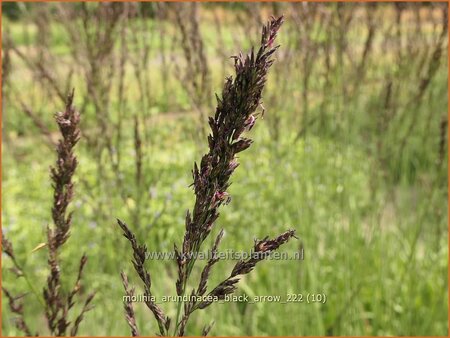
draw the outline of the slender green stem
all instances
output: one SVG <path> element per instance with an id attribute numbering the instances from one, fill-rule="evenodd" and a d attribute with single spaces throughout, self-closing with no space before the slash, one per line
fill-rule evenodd
<path id="1" fill-rule="evenodd" d="M 176 321 L 175 322 L 173 336 L 177 336 L 177 330 L 179 326 L 179 318 L 181 311 L 181 306 L 183 302 L 182 300 L 183 299 L 179 300 L 177 307 Z M 183 290 L 181 297 L 183 298 L 185 294 L 185 287 L 184 285 Z"/>
<path id="2" fill-rule="evenodd" d="M 22 276 L 25 280 L 29 287 L 31 291 L 35 296 L 41 305 L 45 308 L 45 304 L 43 300 L 39 295 L 39 294 L 36 290 L 31 282 L 25 273 L 22 270 Z"/>
<path id="3" fill-rule="evenodd" d="M 41 305 L 45 308 L 45 304 L 43 300 L 39 295 L 39 294 L 36 290 L 25 272 L 25 269 L 21 267 L 21 266 L 17 261 L 15 257 L 11 257 L 12 261 L 14 265 L 21 273 L 20 277 L 23 277 L 25 280 L 32 293 L 33 293 Z"/>
<path id="4" fill-rule="evenodd" d="M 175 324 L 174 331 L 173 335 L 176 336 L 177 334 L 177 330 L 179 326 L 179 317 L 181 313 L 181 306 L 184 302 L 183 299 L 186 291 L 187 281 L 192 271 L 196 261 L 197 257 L 197 255 L 195 255 L 190 262 L 187 268 L 186 278 L 184 279 L 183 283 L 182 296 L 181 294 L 182 299 L 178 302 L 177 308 L 177 312 Z M 196 248 L 193 252 L 198 252 L 200 248 Z"/>

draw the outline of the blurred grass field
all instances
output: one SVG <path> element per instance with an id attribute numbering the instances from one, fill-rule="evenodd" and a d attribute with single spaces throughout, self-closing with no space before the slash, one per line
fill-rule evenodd
<path id="1" fill-rule="evenodd" d="M 264 102 L 266 113 L 249 134 L 255 144 L 238 158 L 241 164 L 232 178 L 230 205 L 223 208 L 208 245 L 222 226 L 226 232 L 221 249 L 250 250 L 254 238 L 277 235 L 288 228 L 295 228 L 300 240 L 287 243 L 281 250 L 291 254 L 304 248 L 304 260 L 265 261 L 242 280 L 237 293 L 252 296 L 325 293 L 327 303 L 236 303 L 214 304 L 206 311 L 196 311 L 187 329 L 189 335 L 200 335 L 202 327 L 214 320 L 212 335 L 354 335 L 448 335 L 447 137 L 444 156 L 440 152 L 442 118 L 446 118 L 448 85 L 447 44 L 443 46 L 437 68 L 423 94 L 417 92 L 433 63 L 432 44 L 439 34 L 439 7 L 419 9 L 423 18 L 420 34 L 412 34 L 417 27 L 414 7 L 404 9 L 402 25 L 405 41 L 402 59 L 397 59 L 395 34 L 386 42 L 396 14 L 394 4 L 380 5 L 374 10 L 376 31 L 360 83 L 352 60 L 359 58 L 367 39 L 365 7 L 357 7 L 350 30 L 344 32 L 346 53 L 339 54 L 336 43 L 341 36 L 337 30 L 321 30 L 312 23 L 306 46 L 290 12 L 292 4 L 262 7 L 201 4 L 200 27 L 210 70 L 212 94 L 220 91 L 224 75 L 232 75 L 232 61 L 218 54 L 219 49 L 227 56 L 248 49 L 261 27 L 257 26 L 244 37 L 237 18 L 252 12 L 265 17 L 275 10 L 287 14 L 285 26 L 280 33 L 280 55 L 270 74 Z M 132 61 L 125 61 L 125 102 L 120 148 L 120 185 L 104 150 L 97 159 L 83 137 L 76 150 L 79 159 L 71 236 L 61 253 L 64 282 L 68 288 L 74 282 L 80 256 L 85 251 L 89 258 L 81 293 L 97 290 L 94 309 L 88 313 L 80 327 L 80 335 L 130 335 L 123 313 L 120 271 L 125 269 L 138 294 L 143 292 L 132 267 L 130 250 L 114 219 L 124 219 L 152 251 L 168 252 L 181 243 L 186 210 L 193 207 L 191 168 L 207 149 L 206 139 L 196 140 L 199 117 L 182 82 L 176 78 L 175 63 L 183 69 L 182 48 L 171 40 L 178 32 L 174 22 L 151 16 L 133 22 L 146 21 L 150 45 L 147 69 L 138 70 L 149 78 L 148 99 L 144 106 Z M 51 220 L 52 191 L 48 169 L 57 156 L 33 121 L 23 111 L 17 97 L 28 104 L 54 137 L 58 136 L 52 115 L 63 107 L 47 85 L 11 50 L 8 78 L 3 80 L 2 199 L 2 228 L 39 291 L 48 275 L 46 249 L 30 252 L 46 239 L 45 229 Z M 68 68 L 74 66 L 70 86 L 76 88 L 75 104 L 81 110 L 83 132 L 101 139 L 107 137 L 100 132 L 82 68 L 73 65 L 72 42 L 49 5 L 49 30 L 43 59 L 55 62 L 49 65 L 57 80 L 64 85 Z M 33 20 L 37 7 L 29 5 L 18 19 L 2 18 L 2 30 L 20 51 L 31 57 L 39 59 L 39 31 Z M 165 261 L 148 261 L 154 295 L 175 295 L 176 263 Z M 134 115 L 141 116 L 140 130 L 144 140 L 144 187 L 135 186 Z M 32 292 L 26 295 L 25 310 L 30 327 L 42 331 L 46 323 L 36 296 Z M 2 255 L 2 285 L 17 294 L 30 291 L 25 281 L 10 272 L 11 262 Z M 157 327 L 150 312 L 139 302 L 135 308 L 141 333 L 156 335 Z M 118 82 L 112 77 L 108 122 L 115 127 L 119 112 Z M 305 49 L 313 43 L 331 48 L 330 68 L 321 49 L 316 53 L 317 64 L 306 65 Z M 2 335 L 18 335 L 6 299 L 2 299 Z M 221 261 L 213 269 L 210 285 L 220 281 L 232 270 L 233 262 Z M 398 112 L 387 122 L 383 118 L 388 87 L 392 88 L 392 106 Z M 334 4 L 322 5 L 331 16 L 348 12 Z M 305 121 L 305 71 L 311 69 L 308 85 L 308 113 Z M 176 304 L 160 304 L 171 318 L 176 314 Z M 127 40 L 130 58 L 141 51 Z M 162 53 L 168 53 L 167 68 L 163 69 Z M 147 34 L 130 26 L 128 34 Z M 118 39 L 113 50 L 119 55 L 122 47 Z M 105 162 L 100 180 L 98 160 Z M 205 108 L 212 115 L 214 104 Z M 220 35 L 216 23 L 221 19 Z M 200 274 L 202 264 L 193 273 Z"/>

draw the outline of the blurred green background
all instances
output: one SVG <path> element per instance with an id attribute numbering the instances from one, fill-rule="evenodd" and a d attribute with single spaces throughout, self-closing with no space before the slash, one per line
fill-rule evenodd
<path id="1" fill-rule="evenodd" d="M 195 311 L 187 328 L 188 335 L 199 335 L 203 326 L 215 320 L 211 335 L 448 335 L 447 126 L 448 59 L 447 3 L 264 3 L 173 3 L 83 3 L 2 3 L 3 130 L 2 149 L 2 227 L 38 291 L 43 288 L 48 272 L 46 249 L 30 252 L 46 239 L 45 229 L 51 220 L 52 191 L 48 170 L 55 160 L 54 143 L 59 136 L 52 116 L 64 107 L 63 98 L 74 86 L 75 103 L 82 116 L 82 138 L 76 149 L 79 160 L 71 237 L 61 252 L 63 281 L 68 289 L 75 281 L 79 260 L 84 251 L 89 257 L 81 294 L 97 291 L 94 309 L 87 314 L 78 332 L 83 335 L 130 335 L 123 313 L 120 271 L 125 269 L 140 295 L 142 288 L 130 262 L 131 252 L 114 219 L 124 219 L 152 251 L 172 251 L 174 243 L 181 244 L 186 210 L 193 208 L 194 196 L 190 186 L 192 165 L 206 152 L 206 117 L 214 113 L 214 92 L 220 93 L 224 78 L 234 72 L 230 56 L 258 44 L 261 25 L 272 15 L 285 14 L 285 23 L 279 34 L 280 49 L 264 94 L 265 115 L 248 135 L 256 142 L 238 158 L 241 164 L 232 178 L 231 204 L 223 208 L 207 246 L 222 226 L 226 232 L 221 248 L 248 251 L 256 238 L 275 235 L 294 227 L 300 240 L 287 243 L 280 251 L 292 253 L 304 248 L 305 260 L 265 261 L 241 281 L 238 293 L 253 296 L 322 293 L 327 295 L 327 303 L 238 303 L 214 304 L 206 311 Z M 148 261 L 155 296 L 175 295 L 176 263 L 167 261 Z M 26 320 L 33 329 L 45 334 L 46 321 L 37 298 L 30 292 L 25 299 Z M 2 285 L 17 295 L 30 291 L 25 281 L 13 275 L 9 258 L 2 256 Z M 141 334 L 154 335 L 157 331 L 156 321 L 141 302 L 135 308 Z M 6 298 L 2 298 L 2 334 L 18 335 Z M 221 281 L 231 271 L 233 261 L 220 261 L 213 270 L 209 286 Z M 176 304 L 161 304 L 168 316 L 175 316 Z M 196 268 L 193 287 L 204 263 Z"/>

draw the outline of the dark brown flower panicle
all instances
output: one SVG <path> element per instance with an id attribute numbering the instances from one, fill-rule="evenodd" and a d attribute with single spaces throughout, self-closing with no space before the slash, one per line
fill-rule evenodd
<path id="1" fill-rule="evenodd" d="M 234 57 L 236 74 L 234 79 L 230 77 L 226 79 L 221 97 L 217 97 L 217 106 L 215 116 L 209 118 L 211 133 L 208 138 L 209 152 L 203 156 L 199 167 L 194 163 L 193 178 L 193 184 L 196 200 L 192 214 L 188 211 L 186 218 L 186 230 L 181 251 L 178 255 L 179 277 L 177 283 L 177 292 L 179 296 L 185 292 L 186 282 L 192 269 L 194 253 L 198 252 L 201 245 L 210 232 L 219 215 L 218 208 L 230 201 L 227 191 L 230 177 L 238 165 L 235 155 L 247 149 L 253 142 L 249 139 L 240 137 L 242 133 L 253 126 L 256 118 L 253 114 L 261 103 L 262 93 L 266 81 L 268 70 L 274 61 L 272 57 L 279 46 L 272 47 L 272 44 L 283 21 L 283 16 L 277 19 L 272 18 L 267 25 L 263 27 L 260 49 L 255 53 L 253 49 L 249 55 L 243 56 L 242 53 Z"/>
<path id="2" fill-rule="evenodd" d="M 48 261 L 50 273 L 47 279 L 47 285 L 43 291 L 45 306 L 45 314 L 50 332 L 54 335 L 62 336 L 66 334 L 71 323 L 68 321 L 69 311 L 74 307 L 74 297 L 79 293 L 83 271 L 87 261 L 86 254 L 81 257 L 77 279 L 73 288 L 66 296 L 62 290 L 60 262 L 58 256 L 60 247 L 65 243 L 70 235 L 70 229 L 72 221 L 72 213 L 68 213 L 67 209 L 73 197 L 74 189 L 72 179 L 78 164 L 77 158 L 74 153 L 74 148 L 80 138 L 80 131 L 79 126 L 80 116 L 73 106 L 74 91 L 67 98 L 65 110 L 56 114 L 55 118 L 62 136 L 57 145 L 57 159 L 54 167 L 50 169 L 54 192 L 52 215 L 54 227 L 47 227 Z M 70 333 L 75 336 L 85 313 L 91 309 L 90 304 L 94 296 L 94 292 L 88 296 L 80 313 L 73 324 Z"/>
<path id="3" fill-rule="evenodd" d="M 75 336 L 86 312 L 92 308 L 91 303 L 94 297 L 94 293 L 89 294 L 80 312 L 70 329 L 69 313 L 75 304 L 75 296 L 80 293 L 82 276 L 87 260 L 87 256 L 83 254 L 80 261 L 76 282 L 71 291 L 67 293 L 63 291 L 61 280 L 61 272 L 59 254 L 59 250 L 69 237 L 72 220 L 72 214 L 67 212 L 68 207 L 73 197 L 74 189 L 72 179 L 78 164 L 77 159 L 74 153 L 74 148 L 80 138 L 80 131 L 79 126 L 80 116 L 73 106 L 74 91 L 67 99 L 65 110 L 56 114 L 55 119 L 58 125 L 62 137 L 58 142 L 56 150 L 57 158 L 55 166 L 50 168 L 52 184 L 54 190 L 52 211 L 53 227 L 47 226 L 48 263 L 50 271 L 46 285 L 43 290 L 43 301 L 33 287 L 31 281 L 15 257 L 12 244 L 6 238 L 2 231 L 2 251 L 12 259 L 14 266 L 14 271 L 18 277 L 24 277 L 33 292 L 42 304 L 50 333 L 55 336 L 64 336 L 70 332 L 70 336 Z M 3 287 L 3 291 L 8 298 L 12 312 L 18 314 L 19 318 L 16 322 L 16 327 L 21 330 L 27 335 L 31 335 L 30 331 L 23 318 L 22 305 L 17 302 L 20 297 L 14 297 Z"/>
<path id="4" fill-rule="evenodd" d="M 55 227 L 51 236 L 54 240 L 55 249 L 57 249 L 68 239 L 72 216 L 71 213 L 67 214 L 67 208 L 73 197 L 73 184 L 72 179 L 78 164 L 77 158 L 74 154 L 74 148 L 80 138 L 80 132 L 79 128 L 80 116 L 73 106 L 73 101 L 74 91 L 68 96 L 65 112 L 59 112 L 54 116 L 59 127 L 62 137 L 59 141 L 57 147 L 57 160 L 55 166 L 51 168 L 51 179 L 53 183 L 54 193 L 54 201 L 52 211 L 52 216 Z"/>
<path id="5" fill-rule="evenodd" d="M 219 215 L 218 209 L 231 201 L 228 191 L 230 177 L 239 164 L 235 156 L 250 147 L 252 139 L 241 137 L 243 133 L 252 129 L 257 119 L 256 109 L 261 105 L 262 94 L 269 69 L 274 61 L 272 57 L 279 46 L 272 46 L 278 31 L 283 22 L 283 16 L 277 19 L 273 18 L 262 29 L 261 45 L 256 53 L 253 48 L 247 56 L 240 54 L 234 57 L 235 77 L 226 78 L 221 97 L 217 96 L 217 107 L 214 116 L 209 118 L 210 134 L 208 138 L 209 151 L 202 158 L 199 165 L 195 162 L 192 173 L 195 202 L 192 211 L 187 211 L 185 221 L 185 232 L 181 248 L 174 246 L 178 272 L 176 291 L 181 298 L 178 304 L 173 331 L 173 336 L 183 336 L 190 316 L 195 310 L 205 308 L 213 302 L 205 299 L 222 299 L 228 294 L 234 292 L 239 281 L 237 276 L 249 273 L 259 261 L 263 260 L 271 251 L 276 250 L 294 236 L 294 231 L 290 230 L 272 240 L 267 239 L 255 242 L 254 253 L 250 259 L 238 262 L 229 277 L 213 289 L 206 297 L 209 277 L 213 266 L 219 261 L 218 248 L 224 233 L 222 229 L 218 234 L 212 248 L 212 256 L 203 268 L 197 288 L 190 291 L 188 302 L 183 299 L 187 291 L 187 284 L 202 244 L 211 232 Z M 138 245 L 135 237 L 126 224 L 118 220 L 119 225 L 130 243 L 133 251 L 133 264 L 144 285 L 146 295 L 151 297 L 151 288 L 150 275 L 144 266 L 147 249 L 144 245 Z M 156 304 L 150 301 L 147 305 L 153 313 L 158 323 L 161 335 L 169 335 L 170 321 Z M 125 303 L 125 315 L 133 335 L 138 334 L 131 305 Z M 125 291 L 129 295 L 127 279 L 122 275 Z M 202 334 L 207 335 L 213 324 L 205 327 Z"/>
<path id="6" fill-rule="evenodd" d="M 177 295 L 185 295 L 187 283 L 195 262 L 195 258 L 202 244 L 212 230 L 213 226 L 219 215 L 218 208 L 222 205 L 230 202 L 230 197 L 227 191 L 230 177 L 239 164 L 236 159 L 236 155 L 250 147 L 252 143 L 251 139 L 241 137 L 244 132 L 252 129 L 256 121 L 255 111 L 261 104 L 262 92 L 265 84 L 268 71 L 273 62 L 272 56 L 279 46 L 272 46 L 278 31 L 283 22 L 283 16 L 277 19 L 272 18 L 267 25 L 263 27 L 260 49 L 255 53 L 253 49 L 249 55 L 244 56 L 240 54 L 234 57 L 236 75 L 234 79 L 230 77 L 226 79 L 221 97 L 217 97 L 217 106 L 215 116 L 209 118 L 211 133 L 208 138 L 209 152 L 203 156 L 199 166 L 194 163 L 193 178 L 193 184 L 196 200 L 192 214 L 188 211 L 186 218 L 186 230 L 181 251 L 176 248 L 178 269 Z M 267 256 L 260 255 L 241 262 L 233 270 L 232 275 L 209 293 L 209 299 L 222 299 L 227 294 L 234 292 L 239 279 L 234 276 L 250 272 L 257 263 Z M 223 229 L 217 237 L 212 250 L 214 256 L 207 263 L 202 272 L 198 289 L 192 291 L 192 296 L 204 296 L 207 289 L 207 282 L 212 266 L 219 260 L 214 257 L 223 234 Z M 191 297 L 189 302 L 184 303 L 184 313 L 180 321 L 176 323 L 176 334 L 183 337 L 190 314 L 197 309 L 204 308 L 212 303 L 203 302 L 197 303 L 195 297 Z M 291 230 L 272 240 L 265 239 L 255 244 L 255 251 L 267 253 L 274 250 L 295 235 Z"/>

